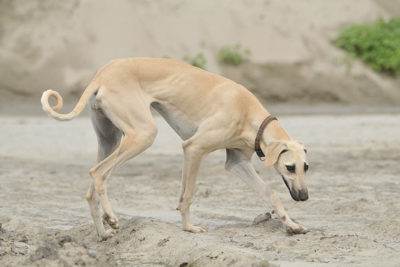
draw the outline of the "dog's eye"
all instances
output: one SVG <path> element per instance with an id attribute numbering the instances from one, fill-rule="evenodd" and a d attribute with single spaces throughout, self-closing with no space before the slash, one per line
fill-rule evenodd
<path id="1" fill-rule="evenodd" d="M 295 165 L 286 165 L 286 168 L 289 172 L 294 173 L 295 171 Z"/>
<path id="2" fill-rule="evenodd" d="M 305 172 L 308 171 L 309 167 L 310 166 L 306 163 L 304 163 L 304 170 Z"/>

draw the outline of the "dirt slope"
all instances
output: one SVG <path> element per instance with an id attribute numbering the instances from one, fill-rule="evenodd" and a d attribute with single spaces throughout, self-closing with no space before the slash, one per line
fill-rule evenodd
<path id="1" fill-rule="evenodd" d="M 206 55 L 208 70 L 225 75 L 247 86 L 266 102 L 322 102 L 391 105 L 400 103 L 399 85 L 397 80 L 378 75 L 361 64 L 348 59 L 343 52 L 332 46 L 330 41 L 338 32 L 341 26 L 347 24 L 373 21 L 380 17 L 388 18 L 395 15 L 400 5 L 393 2 L 366 0 L 353 1 L 343 0 L 335 1 L 303 0 L 294 2 L 274 0 L 240 1 L 183 1 L 179 0 L 165 1 L 121 1 L 117 4 L 102 0 L 56 2 L 48 0 L 18 1 L 4 1 L 0 2 L 0 105 L 6 105 L 12 95 L 29 95 L 38 96 L 44 89 L 53 88 L 65 93 L 79 95 L 99 68 L 112 59 L 121 57 L 142 56 L 161 57 L 166 56 L 181 59 L 186 55 L 193 56 L 202 51 Z M 222 46 L 240 43 L 252 52 L 248 63 L 233 70 L 217 64 L 216 54 Z M 10 96 L 4 90 L 14 93 Z"/>

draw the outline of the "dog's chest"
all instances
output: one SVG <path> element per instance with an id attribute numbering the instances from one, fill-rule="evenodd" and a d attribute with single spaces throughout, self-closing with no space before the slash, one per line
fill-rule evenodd
<path id="1" fill-rule="evenodd" d="M 173 109 L 168 109 L 166 106 L 159 102 L 153 102 L 151 105 L 167 122 L 182 139 L 185 140 L 189 138 L 194 135 L 197 130 L 198 126 L 191 122 L 182 114 L 176 111 L 171 110 Z"/>

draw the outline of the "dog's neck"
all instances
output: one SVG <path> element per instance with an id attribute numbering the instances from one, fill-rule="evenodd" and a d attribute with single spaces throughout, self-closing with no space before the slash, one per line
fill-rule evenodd
<path id="1" fill-rule="evenodd" d="M 280 124 L 278 120 L 273 120 L 267 125 L 263 132 L 262 137 L 260 141 L 260 146 L 263 151 L 265 151 L 268 143 L 275 141 L 289 141 L 292 139 L 289 135 L 283 128 Z M 261 113 L 253 117 L 251 124 L 251 145 L 254 147 L 255 138 L 262 123 L 270 114 L 266 111 Z"/>

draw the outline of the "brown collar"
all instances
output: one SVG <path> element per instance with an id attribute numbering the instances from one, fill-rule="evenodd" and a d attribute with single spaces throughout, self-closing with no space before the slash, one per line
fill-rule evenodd
<path id="1" fill-rule="evenodd" d="M 260 146 L 260 141 L 263 134 L 264 130 L 271 121 L 276 120 L 278 119 L 270 114 L 262 123 L 259 128 L 255 141 L 255 151 L 258 156 L 262 162 L 265 158 L 265 155 L 261 149 Z"/>

